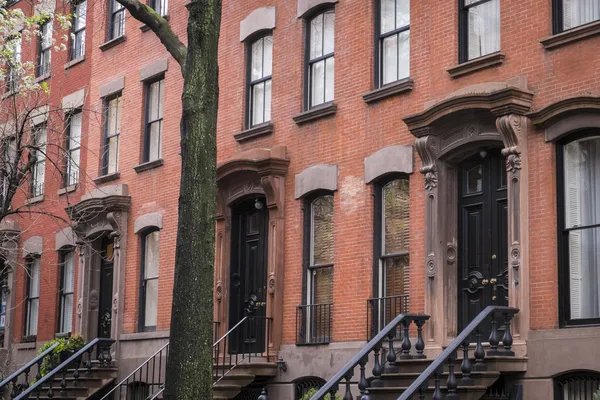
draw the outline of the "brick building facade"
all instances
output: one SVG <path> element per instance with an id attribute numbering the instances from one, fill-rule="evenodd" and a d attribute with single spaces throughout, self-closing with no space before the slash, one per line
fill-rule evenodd
<path id="1" fill-rule="evenodd" d="M 600 370 L 597 351 L 600 261 L 598 236 L 600 149 L 600 73 L 597 68 L 600 25 L 600 9 L 595 2 L 556 0 L 457 2 L 314 0 L 251 2 L 224 1 L 219 54 L 218 184 L 215 280 L 215 319 L 219 337 L 242 318 L 251 298 L 259 316 L 270 319 L 268 335 L 258 337 L 288 367 L 269 382 L 270 397 L 293 400 L 295 384 L 308 377 L 328 379 L 365 344 L 368 326 L 380 327 L 392 314 L 407 310 L 432 316 L 424 331 L 427 355 L 436 356 L 486 305 L 506 305 L 520 309 L 514 321 L 514 352 L 528 358 L 526 371 L 512 380 L 523 384 L 525 399 L 553 399 L 556 378 L 574 371 L 589 374 Z M 153 33 L 106 1 L 89 4 L 85 62 L 67 69 L 53 58 L 52 84 L 61 88 L 54 101 L 84 88 L 86 109 L 107 111 L 102 120 L 84 117 L 85 149 L 82 153 L 82 178 L 67 209 L 88 239 L 79 249 L 73 330 L 90 339 L 98 335 L 102 305 L 108 304 L 111 326 L 107 334 L 118 340 L 116 356 L 122 377 L 168 340 L 177 214 L 179 119 L 182 82 L 178 68 Z M 23 243 L 35 236 L 43 240 L 42 274 L 49 283 L 41 289 L 39 345 L 52 337 L 56 305 L 56 233 L 65 226 L 30 224 L 26 230 Z M 20 345 L 24 322 L 18 305 L 11 317 L 12 338 L 4 340 L 16 360 L 31 358 L 33 345 Z M 174 0 L 165 11 L 175 32 L 185 39 L 186 2 Z M 112 288 L 101 288 L 102 254 L 114 245 Z M 22 276 L 13 279 L 15 305 L 22 303 Z M 95 206 L 104 209 L 89 220 L 81 217 Z M 49 197 L 61 188 L 47 184 Z M 58 196 L 52 207 L 67 207 Z M 159 268 L 156 275 L 145 274 L 151 266 Z"/>

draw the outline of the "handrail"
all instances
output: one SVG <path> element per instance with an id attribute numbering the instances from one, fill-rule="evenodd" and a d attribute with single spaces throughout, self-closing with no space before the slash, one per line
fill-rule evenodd
<path id="1" fill-rule="evenodd" d="M 354 370 L 357 365 L 368 356 L 369 353 L 383 341 L 385 337 L 389 335 L 399 324 L 409 320 L 409 322 L 416 321 L 426 321 L 431 317 L 421 314 L 399 314 L 389 323 L 372 339 L 341 369 L 323 386 L 319 390 L 317 393 L 312 396 L 310 400 L 318 400 L 322 398 L 338 385 L 341 380 Z"/>
<path id="2" fill-rule="evenodd" d="M 437 357 L 401 395 L 397 400 L 407 400 L 412 398 L 416 391 L 427 385 L 431 376 L 443 367 L 443 363 L 455 353 L 468 339 L 471 334 L 487 319 L 490 314 L 499 312 L 513 315 L 519 312 L 519 309 L 505 306 L 488 306 L 483 310 L 462 331 L 444 351 Z"/>
<path id="3" fill-rule="evenodd" d="M 268 362 L 270 354 L 268 343 L 270 343 L 270 334 L 272 318 L 263 316 L 246 315 L 230 329 L 218 340 L 213 344 L 213 387 L 227 376 L 236 367 L 246 360 L 250 359 L 254 356 L 262 357 L 266 356 Z M 263 350 L 251 349 L 246 350 L 242 344 L 241 351 L 231 354 L 231 342 L 230 337 L 236 331 L 236 340 L 240 340 L 240 331 L 244 323 L 248 322 L 241 333 L 245 342 L 246 335 L 260 337 L 261 327 L 255 323 L 253 327 L 252 321 L 262 321 L 265 325 L 265 337 L 260 339 L 266 339 Z M 224 352 L 221 357 L 221 350 Z M 224 354 L 229 351 L 229 355 Z M 260 343 L 257 347 L 260 349 Z M 249 329 L 253 331 L 248 332 Z"/>
<path id="4" fill-rule="evenodd" d="M 215 347 L 222 341 L 233 331 L 239 326 L 246 320 L 250 317 L 246 316 L 240 320 L 234 327 L 230 329 L 218 340 L 213 344 L 213 347 Z"/>
<path id="5" fill-rule="evenodd" d="M 41 389 L 42 384 L 43 384 L 50 379 L 54 379 L 54 375 L 60 372 L 74 361 L 78 360 L 85 352 L 91 353 L 93 347 L 101 343 L 107 343 L 111 345 L 116 341 L 110 338 L 95 338 L 74 354 L 39 380 L 37 380 L 34 384 L 24 391 L 19 394 L 14 400 L 27 399 L 29 394 L 31 393 L 39 387 Z"/>
<path id="6" fill-rule="evenodd" d="M 12 380 L 16 378 L 23 373 L 28 369 L 30 370 L 32 366 L 45 357 L 51 352 L 59 345 L 59 342 L 56 342 L 43 352 L 27 363 L 1 382 L 0 385 L 0 392 L 2 392 L 5 386 L 11 382 Z M 39 369 L 39 364 L 38 367 Z"/>
<path id="7" fill-rule="evenodd" d="M 120 382 L 116 385 L 105 395 L 100 400 L 104 400 L 108 398 L 115 392 L 133 376 L 138 372 L 145 366 L 149 364 L 156 356 L 162 353 L 165 349 L 169 347 L 169 342 L 164 345 L 151 356 Z M 160 368 L 162 366 L 159 366 L 159 370 Z M 160 370 L 159 373 L 160 375 Z"/>
<path id="8" fill-rule="evenodd" d="M 156 394 L 150 395 L 153 397 L 150 397 L 146 400 L 153 400 L 157 399 L 164 391 L 165 389 L 163 386 L 160 390 L 155 393 Z"/>

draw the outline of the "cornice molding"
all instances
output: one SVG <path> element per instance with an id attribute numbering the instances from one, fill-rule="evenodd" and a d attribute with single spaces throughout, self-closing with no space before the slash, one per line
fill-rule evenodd
<path id="1" fill-rule="evenodd" d="M 533 111 L 525 114 L 531 119 L 532 123 L 541 127 L 547 127 L 551 125 L 559 118 L 572 113 L 582 111 L 587 111 L 591 110 L 596 111 L 600 110 L 600 96 L 584 95 L 559 100 L 538 110 Z"/>
<path id="2" fill-rule="evenodd" d="M 496 117 L 511 114 L 524 115 L 531 107 L 534 93 L 530 91 L 512 86 L 509 86 L 496 90 L 485 92 L 485 86 L 478 86 L 478 92 L 467 93 L 449 97 L 431 106 L 424 111 L 420 113 L 408 116 L 403 119 L 406 124 L 413 135 L 417 137 L 422 137 L 428 135 L 430 126 L 442 117 L 455 113 L 462 110 L 473 109 L 479 109 L 488 110 Z M 468 91 L 467 87 L 460 92 Z"/>

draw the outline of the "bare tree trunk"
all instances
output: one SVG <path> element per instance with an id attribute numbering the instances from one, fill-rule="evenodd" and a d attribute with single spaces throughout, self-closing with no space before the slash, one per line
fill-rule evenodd
<path id="1" fill-rule="evenodd" d="M 221 0 L 195 0 L 189 6 L 188 37 L 188 49 L 184 71 L 184 87 L 182 97 L 181 141 L 182 171 L 179 201 L 179 218 L 175 265 L 175 276 L 170 333 L 170 352 L 167 366 L 165 400 L 212 400 L 213 291 L 216 190 L 216 132 L 218 101 L 218 47 L 221 7 Z"/>

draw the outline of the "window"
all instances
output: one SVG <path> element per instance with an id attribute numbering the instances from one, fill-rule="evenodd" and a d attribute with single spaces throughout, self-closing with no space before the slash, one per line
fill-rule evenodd
<path id="1" fill-rule="evenodd" d="M 79 59 L 85 55 L 86 22 L 87 2 L 88 1 L 84 0 L 76 4 L 73 11 L 72 32 L 71 54 L 70 56 L 72 60 Z"/>
<path id="2" fill-rule="evenodd" d="M 561 376 L 554 378 L 554 400 L 564 400 L 595 399 L 595 395 L 600 394 L 600 375 L 598 372 L 590 371 L 580 371 L 565 374 Z"/>
<path id="3" fill-rule="evenodd" d="M 25 336 L 32 336 L 37 335 L 39 300 L 40 278 L 40 257 L 36 257 L 29 260 L 29 264 L 26 270 L 27 277 L 26 300 L 25 329 Z"/>
<path id="4" fill-rule="evenodd" d="M 305 267 L 305 305 L 299 307 L 297 316 L 302 330 L 298 333 L 298 342 L 303 344 L 310 343 L 329 343 L 331 336 L 331 312 L 333 300 L 334 225 L 333 213 L 334 209 L 333 195 L 323 195 L 306 202 L 304 239 L 305 247 L 304 251 Z"/>
<path id="5" fill-rule="evenodd" d="M 47 131 L 46 124 L 42 124 L 34 127 L 32 137 L 33 140 L 31 153 L 35 160 L 31 172 L 32 176 L 31 183 L 31 198 L 44 195 L 45 166 L 46 162 L 46 149 Z"/>
<path id="6" fill-rule="evenodd" d="M 146 124 L 144 150 L 144 161 L 151 161 L 161 159 L 161 147 L 163 124 L 163 109 L 164 87 L 164 78 L 148 84 L 146 88 Z"/>
<path id="7" fill-rule="evenodd" d="M 408 311 L 409 303 L 409 258 L 410 224 L 409 180 L 404 178 L 389 181 L 376 187 L 375 234 L 375 254 L 376 264 L 374 273 L 376 286 L 376 298 L 372 305 L 374 311 L 378 311 L 378 316 L 373 315 L 372 321 L 379 320 L 379 327 L 383 327 L 399 314 Z"/>
<path id="8" fill-rule="evenodd" d="M 37 76 L 40 77 L 45 76 L 50 74 L 50 70 L 52 39 L 52 20 L 46 21 L 40 26 L 40 38 L 38 44 L 38 55 Z"/>
<path id="9" fill-rule="evenodd" d="M 141 275 L 140 306 L 139 331 L 152 331 L 156 329 L 157 322 L 158 300 L 158 284 L 159 262 L 159 231 L 153 231 L 146 234 L 142 239 L 142 268 Z"/>
<path id="10" fill-rule="evenodd" d="M 125 9 L 123 5 L 119 3 L 115 0 L 110 0 L 110 7 L 109 30 L 109 35 L 108 39 L 111 40 L 118 38 L 124 35 L 125 27 Z"/>
<path id="11" fill-rule="evenodd" d="M 8 268 L 7 264 L 5 260 L 0 260 L 0 292 L 1 296 L 0 317 L 0 347 L 4 347 L 4 341 L 6 325 L 6 320 L 7 302 L 9 294 L 8 285 Z"/>
<path id="12" fill-rule="evenodd" d="M 160 15 L 164 17 L 168 15 L 168 0 L 151 0 L 150 3 L 150 7 L 151 7 Z"/>
<path id="13" fill-rule="evenodd" d="M 59 310 L 59 333 L 67 333 L 72 332 L 72 321 L 74 306 L 74 287 L 75 265 L 75 252 L 71 250 L 61 254 L 62 261 L 61 264 Z"/>
<path id="14" fill-rule="evenodd" d="M 7 72 L 8 80 L 7 84 L 8 92 L 14 92 L 18 90 L 19 86 L 19 80 L 21 75 L 20 66 L 21 61 L 22 41 L 20 34 L 13 37 L 8 38 L 6 46 L 5 45 L 6 50 L 9 54 L 7 58 Z"/>
<path id="15" fill-rule="evenodd" d="M 248 87 L 247 91 L 248 101 L 248 128 L 271 120 L 271 115 L 272 60 L 273 42 L 273 37 L 269 34 L 255 41 L 250 45 L 249 52 L 248 75 Z"/>
<path id="16" fill-rule="evenodd" d="M 597 0 L 553 0 L 554 16 L 554 34 L 558 33 L 583 25 L 600 20 L 600 2 Z"/>
<path id="17" fill-rule="evenodd" d="M 600 133 L 594 132 L 577 137 L 558 146 L 558 164 L 562 171 L 562 177 L 558 176 L 562 194 L 561 216 L 559 214 L 560 250 L 560 260 L 563 324 L 572 325 L 591 323 L 600 323 L 600 245 L 600 174 Z"/>
<path id="18" fill-rule="evenodd" d="M 119 141 L 120 131 L 120 123 L 122 111 L 122 98 L 120 94 L 105 101 L 105 113 L 106 117 L 105 136 L 103 156 L 103 168 L 102 173 L 105 175 L 118 172 Z"/>
<path id="19" fill-rule="evenodd" d="M 67 157 L 66 162 L 65 181 L 64 183 L 66 187 L 77 184 L 79 177 L 80 151 L 80 147 L 82 128 L 82 113 L 80 109 L 70 115 L 68 122 L 66 144 L 66 149 Z"/>
<path id="20" fill-rule="evenodd" d="M 334 35 L 335 15 L 334 10 L 328 10 L 311 19 L 308 23 L 307 36 L 307 64 L 306 68 L 307 84 L 307 107 L 308 109 L 321 104 L 333 101 L 334 97 Z"/>
<path id="21" fill-rule="evenodd" d="M 465 62 L 500 50 L 500 0 L 460 0 L 461 7 L 459 21 L 460 26 L 459 33 L 459 54 L 460 62 Z"/>
<path id="22" fill-rule="evenodd" d="M 377 57 L 378 85 L 381 86 L 409 77 L 410 49 L 410 0 L 377 0 L 379 5 L 378 10 L 378 18 L 376 24 L 376 34 L 378 38 L 377 48 Z"/>

